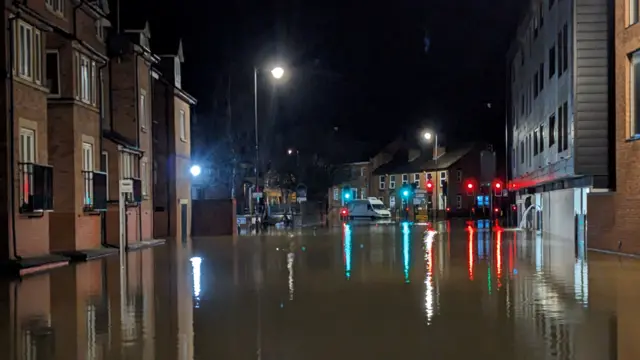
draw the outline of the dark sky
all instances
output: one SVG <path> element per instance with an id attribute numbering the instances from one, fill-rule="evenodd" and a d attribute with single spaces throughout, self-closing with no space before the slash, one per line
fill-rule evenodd
<path id="1" fill-rule="evenodd" d="M 371 151 L 402 133 L 416 133 L 425 126 L 434 129 L 449 143 L 470 140 L 488 140 L 499 144 L 504 139 L 504 111 L 505 55 L 519 15 L 520 0 L 402 0 L 395 1 L 311 0 L 241 1 L 177 0 L 155 1 L 137 0 L 143 5 L 138 12 L 150 11 L 152 36 L 155 40 L 172 31 L 183 37 L 186 62 L 184 68 L 184 87 L 199 99 L 199 122 L 209 112 L 222 79 L 234 73 L 234 87 L 249 95 L 252 91 L 252 66 L 266 66 L 279 61 L 291 69 L 290 80 L 278 86 L 265 86 L 260 95 L 277 100 L 277 114 L 260 115 L 298 130 L 292 136 L 299 142 L 307 143 L 335 127 L 339 128 L 340 140 L 360 144 Z M 430 41 L 426 50 L 425 39 Z M 490 110 L 485 103 L 493 104 Z"/>

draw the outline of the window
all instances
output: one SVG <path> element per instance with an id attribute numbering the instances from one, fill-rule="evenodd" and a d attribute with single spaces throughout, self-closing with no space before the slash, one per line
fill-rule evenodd
<path id="1" fill-rule="evenodd" d="M 140 94 L 139 112 L 140 120 L 140 125 L 143 130 L 146 130 L 148 126 L 147 110 L 146 93 L 142 90 L 141 89 Z"/>
<path id="2" fill-rule="evenodd" d="M 59 15 L 63 15 L 64 9 L 64 1 L 66 0 L 45 0 L 46 7 L 51 11 Z"/>
<path id="3" fill-rule="evenodd" d="M 538 133 L 536 129 L 533 134 L 533 154 L 535 157 L 538 153 Z"/>
<path id="4" fill-rule="evenodd" d="M 568 137 L 570 129 L 569 125 L 568 108 L 568 104 L 569 103 L 565 102 L 562 107 L 563 116 L 564 120 L 564 124 L 563 137 L 564 135 L 563 142 L 563 151 L 568 149 Z"/>
<path id="5" fill-rule="evenodd" d="M 122 159 L 121 168 L 121 179 L 128 179 L 135 178 L 135 154 L 127 152 L 122 152 L 121 155 Z"/>
<path id="6" fill-rule="evenodd" d="M 186 141 L 187 140 L 186 135 L 187 137 L 186 120 L 186 115 L 184 110 L 180 110 L 179 120 L 180 122 L 180 139 L 184 141 Z"/>
<path id="7" fill-rule="evenodd" d="M 99 40 L 104 41 L 105 39 L 104 32 L 104 28 L 102 25 L 101 20 L 98 20 L 95 22 L 96 26 L 96 36 Z"/>
<path id="8" fill-rule="evenodd" d="M 525 101 L 524 92 L 521 96 L 521 115 L 523 116 L 525 113 Z"/>
<path id="9" fill-rule="evenodd" d="M 414 179 L 413 179 L 414 184 L 418 187 L 420 186 L 420 175 L 419 173 L 415 173 L 414 175 Z"/>
<path id="10" fill-rule="evenodd" d="M 386 182 L 386 176 L 382 175 L 383 176 L 379 176 L 379 189 L 383 190 L 384 188 L 385 190 Z"/>
<path id="11" fill-rule="evenodd" d="M 42 36 L 40 31 L 33 28 L 32 26 L 20 21 L 18 24 L 18 28 L 16 45 L 17 49 L 18 75 L 22 78 L 29 80 L 32 80 L 38 84 L 41 84 L 42 80 Z"/>
<path id="12" fill-rule="evenodd" d="M 390 175 L 389 188 L 390 189 L 395 189 L 396 185 L 396 175 Z"/>
<path id="13" fill-rule="evenodd" d="M 631 55 L 630 80 L 630 97 L 629 101 L 630 107 L 630 133 L 631 137 L 634 137 L 640 133 L 640 83 L 640 51 L 637 51 Z"/>
<path id="14" fill-rule="evenodd" d="M 557 70 L 558 68 L 558 76 L 560 77 L 563 73 L 563 66 L 562 68 L 563 62 L 563 56 L 564 52 L 563 41 L 562 32 L 558 33 L 557 38 L 558 55 L 557 57 L 558 63 Z"/>
<path id="15" fill-rule="evenodd" d="M 544 63 L 540 63 L 539 68 L 539 93 L 541 93 L 544 88 Z"/>
<path id="16" fill-rule="evenodd" d="M 563 112 L 562 107 L 559 107 L 557 111 L 559 123 L 558 132 L 558 147 L 557 151 L 560 152 L 563 150 L 564 144 L 563 145 L 564 136 L 563 131 L 564 133 L 564 123 Z"/>
<path id="17" fill-rule="evenodd" d="M 47 51 L 46 56 L 46 72 L 47 80 L 46 85 L 49 90 L 51 96 L 60 96 L 60 85 L 59 78 L 60 74 L 59 65 L 59 55 L 58 51 L 52 50 L 54 51 Z"/>
<path id="18" fill-rule="evenodd" d="M 539 138 L 539 153 L 542 153 L 544 150 L 544 125 L 542 124 L 541 123 L 538 134 Z"/>
<path id="19" fill-rule="evenodd" d="M 557 115 L 553 114 L 549 117 L 549 147 L 553 146 L 555 144 L 556 134 L 556 116 Z"/>
<path id="20" fill-rule="evenodd" d="M 31 129 L 21 128 L 20 131 L 20 162 L 27 163 L 36 163 L 36 154 L 35 131 Z"/>
<path id="21" fill-rule="evenodd" d="M 539 79 L 538 72 L 536 72 L 533 76 L 533 98 L 536 99 L 538 95 L 539 91 Z"/>
<path id="22" fill-rule="evenodd" d="M 93 171 L 94 167 L 93 166 L 93 144 L 83 142 L 82 147 L 82 172 L 88 172 Z M 93 182 L 90 177 L 85 177 L 85 182 L 83 200 L 83 205 L 93 205 Z"/>
<path id="23" fill-rule="evenodd" d="M 629 0 L 629 26 L 636 24 L 639 20 L 640 16 L 639 7 L 639 1 L 637 0 Z"/>
<path id="24" fill-rule="evenodd" d="M 544 24 L 544 13 L 543 6 L 543 2 L 542 0 L 539 4 L 539 24 L 540 28 L 542 28 Z"/>
<path id="25" fill-rule="evenodd" d="M 101 154 L 101 163 L 100 170 L 106 174 L 106 185 L 107 183 L 106 190 L 106 198 L 108 201 L 109 197 L 109 177 L 108 172 L 109 174 L 108 167 L 109 169 L 108 156 L 108 152 L 104 150 Z"/>
<path id="26" fill-rule="evenodd" d="M 366 175 L 366 168 L 362 167 L 361 169 L 360 167 L 360 176 L 363 177 Z"/>
<path id="27" fill-rule="evenodd" d="M 366 188 L 361 188 L 360 195 L 361 193 L 361 198 L 362 200 L 366 199 Z"/>
<path id="28" fill-rule="evenodd" d="M 457 195 L 456 198 L 456 205 L 457 209 L 461 209 L 462 207 L 462 197 L 461 195 Z"/>
<path id="29" fill-rule="evenodd" d="M 523 164 L 524 164 L 525 155 L 524 152 L 524 141 L 520 141 L 520 163 Z"/>
<path id="30" fill-rule="evenodd" d="M 408 174 L 403 174 L 402 177 L 402 184 L 404 185 L 408 184 Z"/>
<path id="31" fill-rule="evenodd" d="M 566 72 L 568 68 L 568 57 L 569 59 L 568 52 L 568 25 L 565 23 L 563 27 L 563 72 Z"/>
<path id="32" fill-rule="evenodd" d="M 439 175 L 440 177 L 440 186 L 442 187 L 445 185 L 443 185 L 447 178 L 447 174 L 446 171 L 441 171 Z"/>
<path id="33" fill-rule="evenodd" d="M 458 183 L 462 182 L 462 178 L 463 174 L 462 170 L 457 170 L 456 173 L 456 179 Z"/>
<path id="34" fill-rule="evenodd" d="M 339 190 L 338 188 L 334 188 L 333 191 L 333 200 L 335 201 L 339 200 Z"/>
<path id="35" fill-rule="evenodd" d="M 91 104 L 95 106 L 97 102 L 97 67 L 95 61 L 92 61 L 84 55 L 75 53 L 74 57 L 76 62 L 76 76 L 77 78 L 75 94 L 77 99 L 87 104 Z"/>
<path id="36" fill-rule="evenodd" d="M 141 160 L 140 166 L 141 178 L 141 187 L 142 195 L 144 196 L 148 196 L 148 188 L 149 184 L 148 179 L 148 170 L 146 157 Z"/>
<path id="37" fill-rule="evenodd" d="M 548 70 L 549 72 L 549 78 L 551 78 L 555 75 L 556 63 L 556 52 L 555 45 L 553 45 L 549 50 L 549 56 L 548 54 L 549 60 Z"/>

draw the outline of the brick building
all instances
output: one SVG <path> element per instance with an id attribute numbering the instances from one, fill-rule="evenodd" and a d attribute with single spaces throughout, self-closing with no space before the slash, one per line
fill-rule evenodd
<path id="1" fill-rule="evenodd" d="M 342 206 L 342 202 L 343 190 L 348 189 L 350 198 L 353 199 L 364 199 L 370 196 L 369 191 L 370 186 L 371 170 L 370 162 L 365 161 L 359 162 L 347 163 L 340 166 L 337 176 L 336 183 L 329 191 L 328 198 L 329 213 L 334 212 Z"/>
<path id="2" fill-rule="evenodd" d="M 639 4 L 638 0 L 615 0 L 612 24 L 615 53 L 613 57 L 615 61 L 612 70 L 615 74 L 615 84 L 611 89 L 615 97 L 612 106 L 615 110 L 615 121 L 610 124 L 614 133 L 612 150 L 615 154 L 611 158 L 615 166 L 612 166 L 612 176 L 615 180 L 613 191 L 603 192 L 592 192 L 588 195 L 587 204 L 590 211 L 587 225 L 588 245 L 591 248 L 627 253 L 640 254 L 640 242 L 637 235 L 640 230 L 640 225 L 637 221 L 640 215 L 640 201 L 638 197 L 640 170 L 637 165 L 637 160 L 640 156 L 640 149 L 637 141 L 640 137 L 640 96 L 640 43 Z"/>
<path id="3" fill-rule="evenodd" d="M 154 156 L 153 165 L 153 202 L 154 208 L 153 225 L 153 234 L 155 238 L 185 238 L 190 236 L 191 226 L 191 175 L 189 170 L 191 165 L 190 125 L 191 119 L 191 110 L 197 101 L 182 88 L 181 79 L 181 70 L 184 59 L 181 39 L 173 41 L 165 41 L 164 48 L 154 47 L 154 51 L 160 54 L 160 61 L 153 70 L 153 107 L 152 111 L 153 121 L 153 142 L 152 151 Z"/>
<path id="4" fill-rule="evenodd" d="M 29 2 L 13 2 L 5 8 L 3 20 L 5 31 L 5 46 L 4 67 L 9 70 L 9 80 L 2 89 L 6 100 L 2 104 L 7 120 L 0 135 L 4 157 L 0 182 L 7 190 L 0 195 L 0 201 L 7 205 L 0 210 L 0 232 L 6 234 L 5 243 L 0 246 L 0 257 L 2 261 L 26 258 L 42 258 L 53 251 L 95 247 L 100 245 L 100 216 L 90 213 L 85 205 L 99 205 L 100 189 L 85 189 L 84 181 L 100 158 L 94 153 L 84 158 L 83 144 L 87 143 L 97 148 L 100 144 L 101 99 L 99 81 L 102 68 L 106 62 L 103 28 L 109 24 L 105 19 L 108 9 L 104 1 L 89 1 L 78 4 L 67 1 L 40 0 Z"/>
<path id="5" fill-rule="evenodd" d="M 107 165 L 109 202 L 106 218 L 107 233 L 106 238 L 109 244 L 115 245 L 119 244 L 119 229 L 121 222 L 118 200 L 119 194 L 119 180 L 132 179 L 134 192 L 126 198 L 126 215 L 123 219 L 126 230 L 126 239 L 129 244 L 153 239 L 153 222 L 152 187 L 150 182 L 153 156 L 152 147 L 152 67 L 159 62 L 160 58 L 151 52 L 149 27 L 147 22 L 140 22 L 128 26 L 123 26 L 124 32 L 114 35 L 110 40 L 110 60 L 109 64 L 111 115 L 110 120 L 103 123 L 104 144 L 102 156 Z"/>

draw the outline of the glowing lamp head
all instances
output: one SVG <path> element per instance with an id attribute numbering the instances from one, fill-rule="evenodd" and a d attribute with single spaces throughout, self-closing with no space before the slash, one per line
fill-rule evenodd
<path id="1" fill-rule="evenodd" d="M 499 208 L 495 208 L 494 211 L 494 212 L 498 213 L 499 212 Z"/>
<path id="2" fill-rule="evenodd" d="M 190 169 L 190 173 L 195 177 L 199 176 L 201 173 L 201 167 L 198 165 L 192 165 Z"/>
<path id="3" fill-rule="evenodd" d="M 427 188 L 431 189 L 433 186 L 434 185 L 430 182 L 427 183 Z"/>
<path id="4" fill-rule="evenodd" d="M 409 192 L 408 190 L 404 190 L 402 194 L 403 194 L 404 197 L 408 197 L 409 196 Z"/>
<path id="5" fill-rule="evenodd" d="M 349 193 L 345 193 L 344 197 L 347 199 L 349 199 L 351 195 Z"/>
<path id="6" fill-rule="evenodd" d="M 473 189 L 473 184 L 472 183 L 468 183 L 467 186 L 468 189 Z"/>
<path id="7" fill-rule="evenodd" d="M 271 73 L 274 78 L 279 79 L 283 77 L 284 73 L 284 69 L 281 67 L 275 67 L 275 68 L 271 70 Z"/>

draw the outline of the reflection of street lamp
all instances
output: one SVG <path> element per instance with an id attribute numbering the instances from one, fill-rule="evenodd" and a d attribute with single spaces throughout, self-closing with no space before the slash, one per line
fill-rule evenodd
<path id="1" fill-rule="evenodd" d="M 257 67 L 254 67 L 254 115 L 255 137 L 255 144 L 256 156 L 254 169 L 255 173 L 255 180 L 256 178 L 255 187 L 257 191 L 259 184 L 259 174 L 258 170 L 259 156 L 259 144 L 258 121 L 258 83 L 257 79 L 259 70 Z M 281 67 L 276 67 L 271 70 L 272 76 L 277 79 L 283 78 L 284 73 L 284 69 Z M 258 214 L 255 206 L 254 209 L 254 214 Z"/>
<path id="2" fill-rule="evenodd" d="M 201 173 L 201 167 L 198 165 L 192 165 L 190 169 L 190 173 L 195 177 L 199 176 Z"/>

